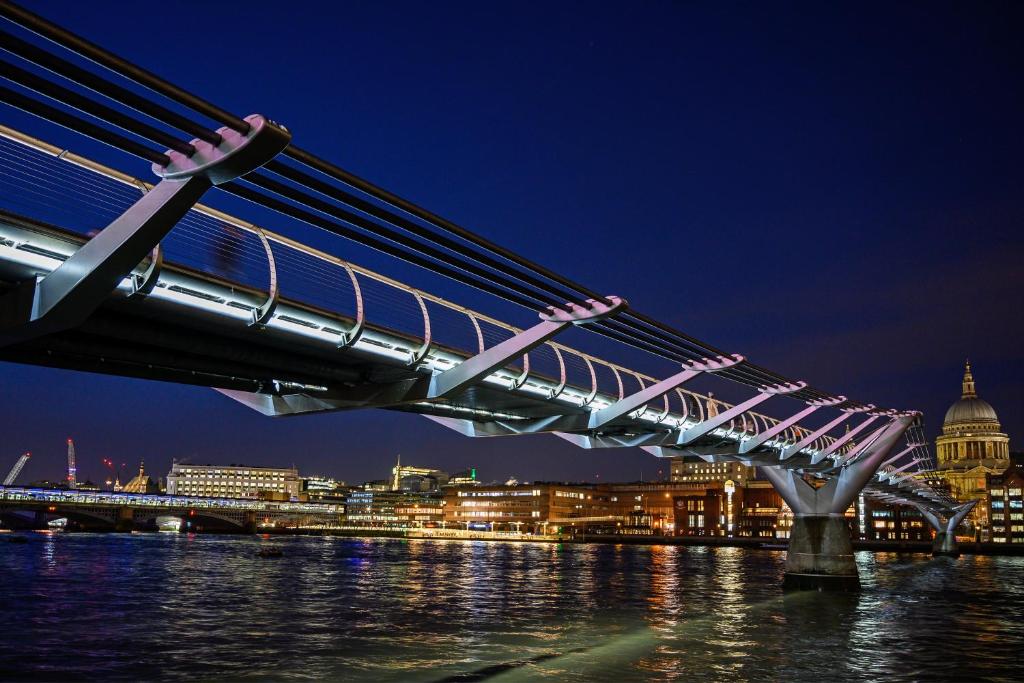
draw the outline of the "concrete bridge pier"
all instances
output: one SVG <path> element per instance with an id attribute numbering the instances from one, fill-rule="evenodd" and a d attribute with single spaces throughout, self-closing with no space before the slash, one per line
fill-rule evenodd
<path id="1" fill-rule="evenodd" d="M 955 532 L 970 511 L 974 508 L 978 501 L 974 500 L 954 509 L 953 515 L 947 519 L 943 519 L 938 515 L 922 506 L 917 506 L 919 510 L 936 532 L 932 552 L 933 557 L 945 556 L 955 558 L 961 556 L 956 539 Z"/>
<path id="2" fill-rule="evenodd" d="M 829 515 L 795 514 L 787 553 L 786 570 L 783 586 L 784 590 L 854 591 L 860 588 L 859 577 L 854 559 L 850 528 L 844 515 Z"/>
<path id="3" fill-rule="evenodd" d="M 860 584 L 852 546 L 852 533 L 845 517 L 845 512 L 904 433 L 916 419 L 916 415 L 903 415 L 894 418 L 856 459 L 842 466 L 838 475 L 819 486 L 806 481 L 800 473 L 776 467 L 763 467 L 762 471 L 771 481 L 776 490 L 794 512 L 794 520 L 790 535 L 783 590 L 858 591 Z"/>
<path id="4" fill-rule="evenodd" d="M 114 526 L 114 531 L 119 532 L 130 533 L 134 528 L 134 512 L 133 508 L 127 507 L 122 507 L 117 510 Z"/>

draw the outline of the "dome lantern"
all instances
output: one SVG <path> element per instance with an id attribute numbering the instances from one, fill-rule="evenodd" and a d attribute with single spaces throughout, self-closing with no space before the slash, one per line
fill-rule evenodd
<path id="1" fill-rule="evenodd" d="M 962 399 L 975 398 L 977 397 L 974 380 L 971 370 L 969 359 L 965 362 L 965 370 L 962 385 Z"/>

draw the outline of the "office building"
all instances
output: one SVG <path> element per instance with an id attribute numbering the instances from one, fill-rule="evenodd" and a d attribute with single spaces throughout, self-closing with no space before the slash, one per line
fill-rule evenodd
<path id="1" fill-rule="evenodd" d="M 167 493 L 171 495 L 181 495 L 238 498 L 255 498 L 273 500 L 286 500 L 297 499 L 300 493 L 301 481 L 296 468 L 276 468 L 247 465 L 201 465 L 174 463 L 167 477 Z"/>
<path id="2" fill-rule="evenodd" d="M 996 543 L 1008 543 L 1017 544 L 1024 543 L 1024 488 L 1024 466 L 1013 463 L 1001 474 L 991 474 L 986 476 L 986 499 L 985 504 L 990 526 L 990 541 Z"/>

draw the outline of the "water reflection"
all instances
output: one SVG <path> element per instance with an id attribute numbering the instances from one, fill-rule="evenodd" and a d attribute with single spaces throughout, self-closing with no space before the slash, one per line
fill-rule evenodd
<path id="1" fill-rule="evenodd" d="M 676 680 L 683 679 L 796 681 L 945 678 L 949 661 L 979 677 L 1016 678 L 1017 654 L 1024 643 L 1024 558 L 971 557 L 950 561 L 915 555 L 857 554 L 865 590 L 855 595 L 780 593 L 784 553 L 730 548 L 534 544 L 333 538 L 243 538 L 165 534 L 126 535 L 32 534 L 30 543 L 0 545 L 0 608 L 19 636 L 0 640 L 0 679 L 139 678 L 398 680 Z M 283 558 L 258 558 L 260 544 L 272 544 L 284 550 Z"/>

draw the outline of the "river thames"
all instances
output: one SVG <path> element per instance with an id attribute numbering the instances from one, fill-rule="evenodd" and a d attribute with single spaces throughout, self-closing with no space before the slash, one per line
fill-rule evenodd
<path id="1" fill-rule="evenodd" d="M 964 555 L 960 560 L 934 559 L 922 554 L 856 553 L 864 589 L 858 594 L 782 593 L 783 551 L 669 546 L 576 545 L 314 537 L 272 538 L 162 534 L 27 534 L 27 544 L 0 537 L 0 602 L 7 628 L 0 642 L 0 678 L 7 680 L 353 680 L 357 681 L 532 680 L 772 680 L 789 681 L 1019 679 L 1024 635 L 1024 558 Z M 268 544 L 283 550 L 281 558 L 257 557 L 257 549 Z"/>

